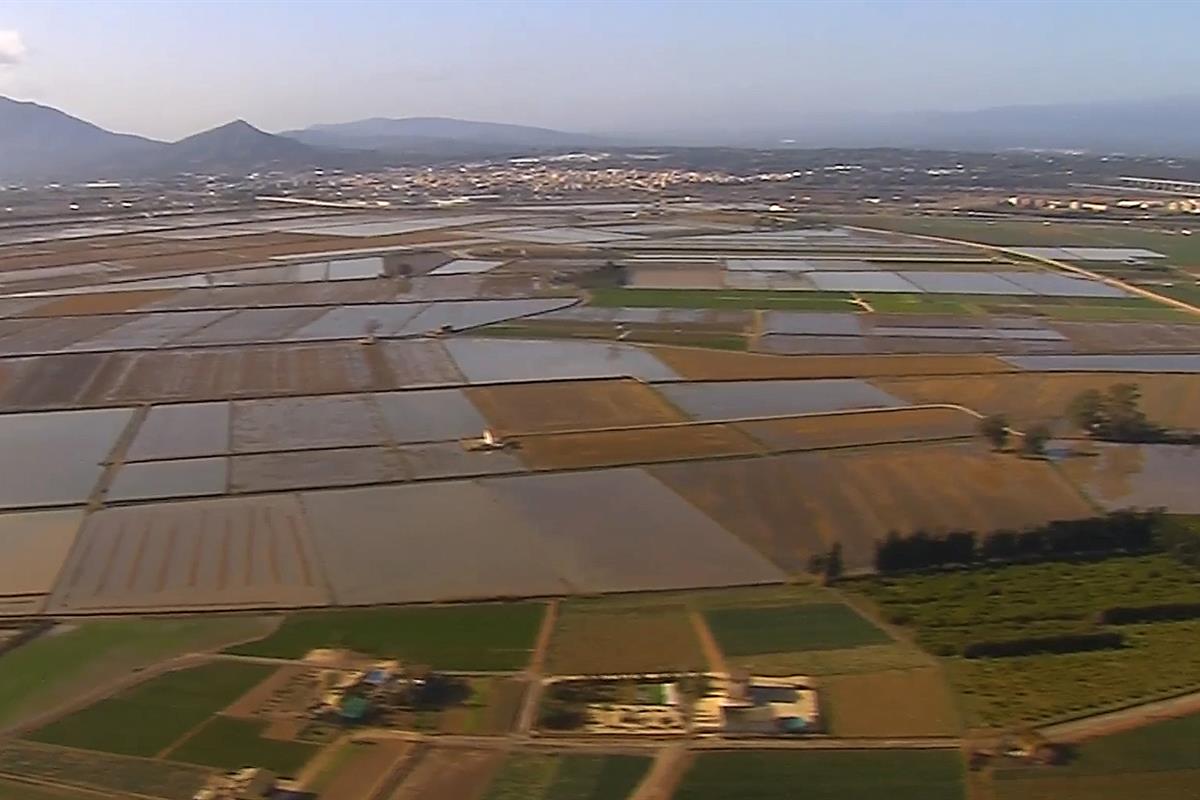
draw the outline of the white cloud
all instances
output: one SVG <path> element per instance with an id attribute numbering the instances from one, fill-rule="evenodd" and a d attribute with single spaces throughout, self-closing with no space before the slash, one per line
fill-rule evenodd
<path id="1" fill-rule="evenodd" d="M 16 65 L 22 61 L 26 53 L 26 48 L 19 32 L 14 30 L 0 30 L 0 65 Z"/>

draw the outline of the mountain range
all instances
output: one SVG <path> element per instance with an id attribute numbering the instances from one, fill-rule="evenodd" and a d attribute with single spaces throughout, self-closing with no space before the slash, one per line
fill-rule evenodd
<path id="1" fill-rule="evenodd" d="M 267 169 L 333 168 L 362 169 L 419 161 L 519 155 L 589 148 L 700 146 L 720 145 L 759 148 L 812 147 L 897 147 L 919 149 L 994 151 L 1017 148 L 1200 157 L 1200 96 L 1125 103 L 1003 107 L 964 112 L 924 112 L 823 115 L 809 114 L 803 122 L 757 129 L 749 124 L 730 131 L 679 131 L 657 135 L 596 135 L 517 125 L 429 117 L 396 119 L 376 118 L 271 134 L 240 120 L 170 143 L 133 135 L 116 133 L 43 105 L 0 97 L 0 181 L 53 180 L 84 180 L 162 176 L 181 173 L 240 174 Z"/>

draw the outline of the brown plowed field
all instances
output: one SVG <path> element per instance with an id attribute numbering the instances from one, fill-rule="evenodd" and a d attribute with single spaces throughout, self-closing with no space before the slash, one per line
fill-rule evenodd
<path id="1" fill-rule="evenodd" d="M 961 723 L 948 687 L 938 668 L 925 667 L 916 669 L 824 677 L 821 681 L 822 703 L 828 710 L 827 726 L 831 734 L 840 737 L 869 737 L 873 738 L 953 736 L 961 732 Z"/>
<path id="2" fill-rule="evenodd" d="M 428 750 L 402 784 L 387 800 L 477 800 L 481 798 L 506 756 L 503 750 L 485 750 L 448 747 L 438 747 Z"/>
<path id="3" fill-rule="evenodd" d="M 166 300 L 176 294 L 178 290 L 173 289 L 115 291 L 65 296 L 26 310 L 21 315 L 25 317 L 52 317 L 70 315 L 86 315 L 118 313 L 140 308 L 149 304 Z"/>
<path id="4" fill-rule="evenodd" d="M 168 503 L 102 510 L 89 516 L 66 563 L 49 605 L 59 612 L 94 612 L 120 610 L 262 607 L 327 604 L 328 597 L 300 506 L 290 496 L 268 496 L 255 498 Z"/>
<path id="5" fill-rule="evenodd" d="M 685 606 L 617 609 L 600 604 L 574 603 L 564 606 L 552 636 L 546 667 L 551 674 L 562 675 L 611 674 L 704 670 L 706 666 L 704 655 Z"/>
<path id="6" fill-rule="evenodd" d="M 821 378 L 920 375 L 966 375 L 1014 372 L 1014 367 L 992 356 L 972 355 L 866 355 L 788 357 L 710 350 L 657 346 L 646 348 L 681 376 L 690 380 L 723 380 L 769 378 Z"/>
<path id="7" fill-rule="evenodd" d="M 68 407 L 88 407 L 104 404 L 104 396 L 123 380 L 135 359 L 133 354 L 111 353 L 107 354 L 60 354 L 47 356 L 6 360 L 0 363 L 0 375 L 7 373 L 8 381 L 0 381 L 0 406 L 4 411 L 23 409 L 33 410 Z"/>
<path id="8" fill-rule="evenodd" d="M 715 424 L 621 431 L 603 431 L 556 434 L 518 438 L 521 457 L 534 469 L 560 469 L 639 464 L 759 453 L 760 446 L 732 426 Z"/>
<path id="9" fill-rule="evenodd" d="M 738 427 L 772 449 L 785 450 L 804 450 L 920 441 L 973 436 L 977 429 L 977 419 L 971 414 L 952 408 L 903 408 L 890 410 L 808 416 L 785 419 L 740 423 Z"/>
<path id="10" fill-rule="evenodd" d="M 1053 423 L 1062 420 L 1071 399 L 1087 389 L 1105 390 L 1115 384 L 1134 383 L 1142 390 L 1141 407 L 1153 422 L 1170 427 L 1191 428 L 1200 427 L 1200 374 L 1056 373 L 1015 373 L 1011 374 L 964 378 L 960 377 L 876 380 L 876 384 L 895 395 L 919 403 L 951 403 L 963 405 L 983 414 L 1003 414 L 1018 425 L 1039 422 Z"/>
<path id="11" fill-rule="evenodd" d="M 1120 322 L 1116 323 L 1094 322 L 1081 323 L 1073 322 L 1058 322 L 1051 325 L 1068 337 L 1078 352 L 1097 352 L 1102 353 L 1172 351 L 1195 352 L 1200 349 L 1200 325 L 1192 324 L 1142 323 Z"/>
<path id="12" fill-rule="evenodd" d="M 970 445 L 881 448 L 865 451 L 779 456 L 768 459 L 722 461 L 654 468 L 650 471 L 785 569 L 799 572 L 813 552 L 841 541 L 848 569 L 871 568 L 875 542 L 891 532 L 1018 529 L 1054 520 L 1091 516 L 1096 512 L 1048 463 L 989 453 Z"/>
<path id="13" fill-rule="evenodd" d="M 429 340 L 379 342 L 371 347 L 369 355 L 372 365 L 382 374 L 381 381 L 398 388 L 427 385 L 462 384 L 466 382 L 445 348 L 440 342 Z"/>
<path id="14" fill-rule="evenodd" d="M 467 388 L 464 392 L 497 431 L 505 435 L 566 431 L 679 422 L 686 419 L 659 395 L 646 385 L 634 380 L 596 380 L 502 385 Z"/>
<path id="15" fill-rule="evenodd" d="M 408 757 L 416 745 L 402 740 L 378 740 L 359 743 L 347 743 L 348 752 L 337 754 L 338 764 L 334 773 L 323 786 L 319 796 L 343 800 L 373 800 L 375 792 L 392 771 L 404 759 Z"/>

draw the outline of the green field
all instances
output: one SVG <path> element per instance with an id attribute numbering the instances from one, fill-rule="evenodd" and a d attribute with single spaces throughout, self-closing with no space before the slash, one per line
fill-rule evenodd
<path id="1" fill-rule="evenodd" d="M 7 775 L 26 776 L 32 779 L 45 779 L 56 783 L 81 786 L 105 792 L 134 794 L 139 796 L 163 798 L 170 800 L 190 800 L 212 771 L 189 765 L 52 747 L 20 742 L 9 742 L 0 747 L 0 771 Z M 40 796 L 31 793 L 12 795 L 21 800 L 41 800 Z M 96 798 L 97 794 L 89 793 L 87 797 Z M 63 795 L 74 800 L 75 795 Z"/>
<path id="2" fill-rule="evenodd" d="M 272 625 L 265 617 L 220 617 L 106 620 L 91 621 L 69 626 L 42 636 L 0 657 L 0 727 L 46 710 L 130 673 L 180 654 L 213 648 L 268 632 Z"/>
<path id="3" fill-rule="evenodd" d="M 261 735 L 267 724 L 263 721 L 240 719 L 216 715 L 166 756 L 171 760 L 228 770 L 251 766 L 263 767 L 284 775 L 294 775 L 318 750 L 318 746 L 297 742 L 266 739 Z"/>
<path id="4" fill-rule="evenodd" d="M 1178 693 L 1200 686 L 1200 621 L 1188 621 L 1104 627 L 1095 622 L 1097 612 L 1107 607 L 1200 601 L 1200 571 L 1180 565 L 1169 556 L 1153 555 L 1081 563 L 1059 562 L 849 581 L 841 587 L 875 601 L 886 619 L 910 627 L 923 648 L 947 656 L 946 668 L 971 727 L 1001 728 L 1074 717 L 1147 699 Z M 952 655 L 968 643 L 1097 631 L 1118 630 L 1125 638 L 1125 646 L 1112 650 L 1002 658 L 963 659 Z"/>
<path id="5" fill-rule="evenodd" d="M 890 637 L 850 607 L 840 603 L 812 603 L 774 606 L 710 608 L 704 611 L 705 618 L 723 652 L 730 656 L 749 656 L 758 654 L 837 649 L 891 643 Z"/>
<path id="6" fill-rule="evenodd" d="M 793 800 L 800 798 L 812 800 L 964 800 L 964 770 L 961 757 L 956 751 L 873 751 L 724 752 L 700 754 L 674 796 L 674 800 Z"/>
<path id="7" fill-rule="evenodd" d="M 306 612 L 289 615 L 275 633 L 259 641 L 233 648 L 230 652 L 248 655 L 299 659 L 315 648 L 342 648 L 373 656 L 393 658 L 442 670 L 482 671 L 515 671 L 524 668 L 528 661 L 546 608 L 542 603 L 490 604 Z"/>
<path id="8" fill-rule="evenodd" d="M 697 308 L 738 309 L 811 310 L 818 311 L 854 311 L 858 307 L 851 304 L 852 295 L 846 292 L 755 290 L 666 289 L 607 288 L 591 290 L 589 305 L 605 307 Z"/>
<path id="9" fill-rule="evenodd" d="M 1002 765 L 992 772 L 997 800 L 1019 800 L 1030 797 L 1056 796 L 1066 800 L 1089 800 L 1093 798 L 1156 797 L 1187 797 L 1187 791 L 1200 785 L 1200 714 L 1157 723 L 1084 742 L 1074 748 L 1070 761 L 1066 765 L 1049 768 Z"/>
<path id="10" fill-rule="evenodd" d="M 52 788 L 7 780 L 0 780 L 0 800 L 96 800 L 97 795 L 91 792 L 77 791 L 66 789 Z"/>
<path id="11" fill-rule="evenodd" d="M 1165 254 L 1171 260 L 1185 265 L 1200 263 L 1200 236 L 1184 236 L 1122 225 L 1101 225 L 1067 221 L 1046 224 L 1032 220 L 989 220 L 954 217 L 905 217 L 880 215 L 851 218 L 845 221 L 861 226 L 885 230 L 956 239 L 1002 246 L 1100 246 L 1145 248 Z"/>
<path id="12" fill-rule="evenodd" d="M 645 775 L 650 765 L 650 759 L 636 756 L 608 755 L 559 755 L 528 753 L 517 753 L 510 756 L 494 779 L 483 800 L 625 800 Z"/>
<path id="13" fill-rule="evenodd" d="M 153 757 L 210 716 L 224 708 L 274 671 L 272 666 L 225 661 L 216 662 L 160 676 L 38 729 L 27 737 L 33 741 L 132 756 Z"/>
<path id="14" fill-rule="evenodd" d="M 1200 286 L 1194 283 L 1187 285 L 1181 283 L 1171 287 L 1153 286 L 1148 288 L 1156 293 L 1192 304 L 1200 306 Z"/>
<path id="15" fill-rule="evenodd" d="M 620 335 L 614 326 L 602 326 L 587 324 L 574 327 L 559 323 L 545 324 L 534 322 L 527 324 L 496 324 L 472 330 L 472 335 L 525 339 L 615 339 Z M 739 351 L 747 350 L 747 339 L 740 335 L 725 333 L 706 333 L 695 331 L 676 332 L 672 330 L 625 328 L 623 341 Z"/>

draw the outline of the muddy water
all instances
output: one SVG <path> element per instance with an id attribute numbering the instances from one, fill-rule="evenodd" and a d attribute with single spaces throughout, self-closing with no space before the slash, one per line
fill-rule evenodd
<path id="1" fill-rule="evenodd" d="M 87 499 L 101 474 L 104 461 L 133 414 L 128 408 L 106 410 L 0 415 L 0 440 L 3 444 L 3 455 L 0 459 L 0 508 L 81 503 Z"/>
<path id="2" fill-rule="evenodd" d="M 1059 463 L 1064 472 L 1105 508 L 1114 509 L 1134 507 L 1147 509 L 1161 507 L 1175 513 L 1200 513 L 1200 496 L 1196 491 L 1195 475 L 1200 474 L 1200 447 L 1165 445 L 1137 445 L 1091 444 L 1078 448 L 1082 453 L 1063 456 Z"/>

